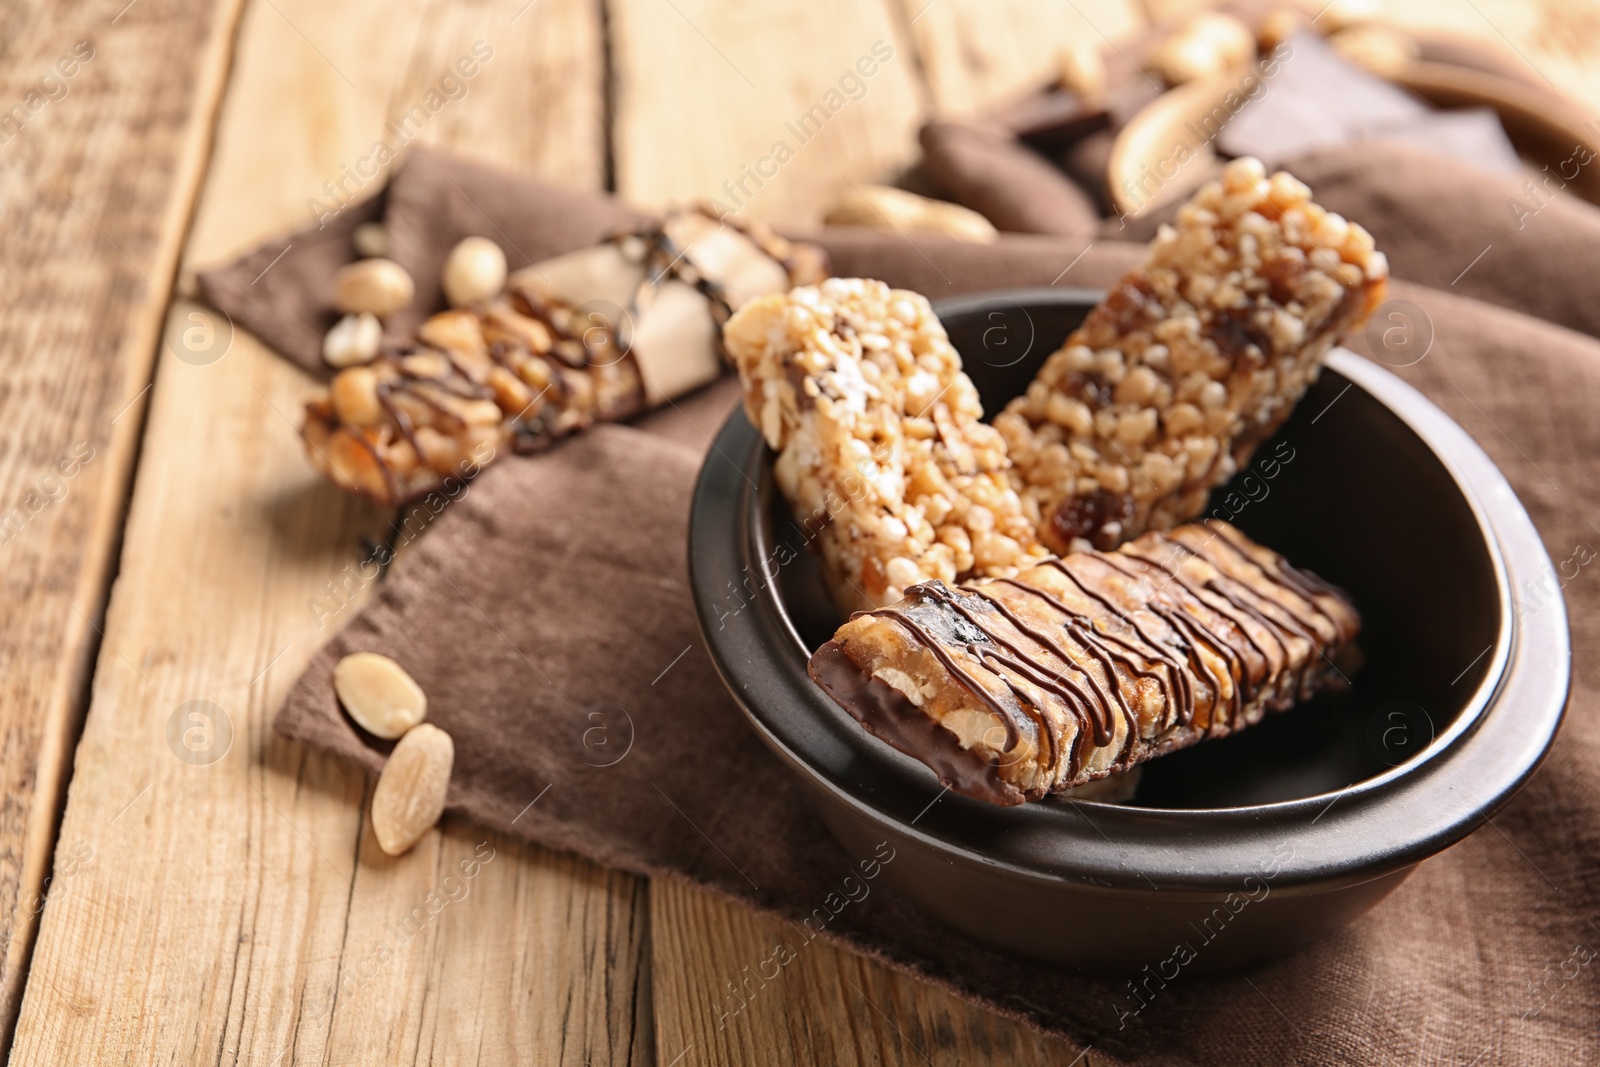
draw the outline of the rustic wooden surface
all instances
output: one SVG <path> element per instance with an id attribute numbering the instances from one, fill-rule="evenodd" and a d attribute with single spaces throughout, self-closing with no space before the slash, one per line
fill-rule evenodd
<path id="1" fill-rule="evenodd" d="M 0 1035 L 9 1034 L 23 986 L 28 953 L 45 896 L 63 783 L 81 720 L 145 407 L 145 388 L 193 196 L 205 167 L 215 103 L 221 92 L 239 3 L 149 0 L 124 13 L 125 0 L 97 0 L 69 7 L 38 0 L 23 0 L 0 9 L 0 124 L 0 189 L 0 293 L 0 346 L 6 365 L 0 396 L 6 417 L 0 423 L 0 713 Z"/>
<path id="2" fill-rule="evenodd" d="M 1035 0 L 955 0 L 900 0 L 925 80 L 932 109 L 942 114 L 968 114 L 999 104 L 1051 79 L 1058 68 L 1060 49 L 1068 40 L 1088 40 L 1109 53 L 1108 63 L 1118 63 L 1115 45 L 1142 30 L 1147 21 L 1140 5 L 1119 0 L 1074 0 L 1070 3 L 1042 3 Z"/>
<path id="3" fill-rule="evenodd" d="M 642 998 L 647 887 L 635 879 L 450 823 L 401 861 L 377 850 L 363 815 L 371 786 L 362 773 L 272 735 L 269 719 L 301 666 L 326 636 L 306 604 L 323 583 L 360 557 L 360 535 L 382 535 L 387 517 L 318 483 L 305 466 L 292 421 L 313 383 L 241 332 L 215 362 L 163 345 L 123 548 L 57 857 L 87 856 L 48 901 L 16 1035 L 17 1062 L 457 1062 L 471 1053 L 491 1062 L 621 1062 L 648 1059 L 648 1000 Z M 599 8 L 582 0 L 541 0 L 512 21 L 526 0 L 463 7 L 447 0 L 344 6 L 312 0 L 271 0 L 246 7 L 215 145 L 184 254 L 185 267 L 215 261 L 309 219 L 307 204 L 480 39 L 495 50 L 464 96 L 433 116 L 425 140 L 580 184 L 599 185 L 605 172 Z M 166 726 L 175 709 L 193 699 L 213 702 L 232 725 L 233 743 L 216 762 L 196 767 L 174 757 Z M 400 924 L 435 889 L 453 901 L 419 929 Z M 167 316 L 179 333 L 203 309 L 179 299 Z M 469 880 L 459 863 L 487 855 Z"/>
<path id="4" fill-rule="evenodd" d="M 915 159 L 915 127 L 927 114 L 971 112 L 1045 77 L 1069 34 L 1114 41 L 1194 4 L 1188 0 L 795 0 L 748 6 L 697 0 L 360 0 L 99 0 L 72 11 L 26 0 L 0 10 L 0 121 L 79 40 L 95 51 L 0 147 L 1 282 L 0 343 L 11 362 L 0 396 L 0 515 L 21 504 L 30 518 L 12 537 L 1 533 L 0 703 L 0 1038 L 15 1024 L 15 1062 L 485 1063 L 1105 1063 L 1098 1053 L 1043 1037 L 869 961 L 820 943 L 737 1018 L 718 1027 L 715 989 L 771 942 L 769 921 L 673 882 L 651 884 L 451 821 L 398 861 L 376 849 L 363 816 L 372 785 L 361 773 L 272 735 L 269 720 L 300 667 L 327 636 L 305 604 L 389 518 L 322 485 L 303 463 L 292 423 L 310 382 L 186 297 L 187 274 L 309 220 L 308 203 L 479 40 L 495 55 L 421 133 L 422 140 L 513 168 L 655 205 L 704 195 L 787 225 L 811 223 L 847 182 L 885 179 Z M 1379 6 L 1406 24 L 1453 30 L 1500 47 L 1579 100 L 1600 102 L 1600 71 L 1588 61 L 1600 29 L 1600 6 L 1555 0 L 1384 0 Z M 804 144 L 788 129 L 875 45 L 890 51 L 861 93 Z M 169 719 L 207 700 L 232 743 L 204 766 L 179 760 L 168 740 Z M 759 183 L 745 176 L 782 139 L 795 150 Z M 454 898 L 435 919 L 404 925 L 431 890 Z"/>
<path id="5" fill-rule="evenodd" d="M 618 194 L 651 207 L 710 195 L 743 215 L 792 223 L 812 223 L 847 181 L 908 165 L 915 157 L 915 135 L 921 108 L 915 62 L 899 29 L 895 12 L 885 4 L 852 0 L 734 4 L 703 0 L 614 0 L 608 5 L 612 62 L 616 89 L 613 140 Z M 875 45 L 888 58 L 826 123 L 800 121 Z M 774 149 L 781 141 L 792 155 Z"/>

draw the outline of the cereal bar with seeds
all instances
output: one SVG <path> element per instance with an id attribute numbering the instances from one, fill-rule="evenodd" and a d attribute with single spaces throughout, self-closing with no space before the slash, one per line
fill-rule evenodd
<path id="1" fill-rule="evenodd" d="M 1209 492 L 1247 464 L 1253 449 L 1277 430 L 1319 372 L 1322 357 L 1344 332 L 1362 322 L 1385 295 L 1388 262 L 1364 229 L 1312 203 L 1308 188 L 1285 172 L 1267 177 L 1259 161 L 1246 158 L 1228 163 L 1220 179 L 1203 187 L 1159 233 L 1142 265 L 1121 280 L 1044 366 L 1030 387 L 994 420 L 1006 439 L 1020 493 L 1044 543 L 1058 553 L 1111 547 L 1146 530 L 1169 528 L 1202 512 Z"/>
<path id="2" fill-rule="evenodd" d="M 502 452 L 532 453 L 597 421 L 622 419 L 708 383 L 724 368 L 719 328 L 745 299 L 825 278 L 827 264 L 819 248 L 788 242 L 757 225 L 736 225 L 697 209 L 677 212 L 596 245 L 511 274 L 503 292 L 485 301 L 435 314 L 420 325 L 409 342 L 335 374 L 327 391 L 308 402 L 303 434 L 311 464 L 338 484 L 388 506 L 405 503 L 475 473 Z"/>
<path id="3" fill-rule="evenodd" d="M 746 413 L 776 453 L 775 478 L 801 524 L 820 550 L 829 591 L 841 609 L 868 609 L 893 603 L 917 583 L 1013 573 L 1045 556 L 1013 486 L 1003 439 L 983 421 L 979 397 L 925 297 L 865 279 L 830 279 L 820 285 L 751 300 L 724 328 L 724 343 L 742 378 Z"/>
<path id="4" fill-rule="evenodd" d="M 930 766 L 952 790 L 997 804 L 1018 804 L 1116 774 L 1158 755 L 1240 729 L 1346 680 L 1334 662 L 1359 631 L 1360 617 L 1344 594 L 1214 519 L 1147 534 L 1111 552 L 1092 551 L 1051 558 L 1011 578 L 973 580 L 956 589 L 935 581 L 912 587 L 898 604 L 855 615 L 809 661 L 810 676 L 871 733 Z"/>

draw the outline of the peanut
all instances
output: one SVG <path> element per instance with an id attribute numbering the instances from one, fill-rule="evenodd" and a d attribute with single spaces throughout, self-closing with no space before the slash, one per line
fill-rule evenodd
<path id="1" fill-rule="evenodd" d="M 1329 42 L 1340 55 L 1380 77 L 1395 78 L 1420 56 L 1420 46 L 1416 40 L 1402 31 L 1374 24 L 1363 24 L 1342 29 L 1329 38 Z"/>
<path id="2" fill-rule="evenodd" d="M 330 366 L 341 369 L 370 361 L 377 353 L 380 347 L 382 330 L 381 325 L 375 315 L 367 312 L 356 315 L 346 315 L 330 329 L 324 339 L 322 350 L 324 361 Z"/>
<path id="3" fill-rule="evenodd" d="M 1107 69 L 1097 41 L 1080 37 L 1063 46 L 1059 53 L 1059 83 L 1062 89 L 1077 93 L 1086 100 L 1097 100 L 1104 96 L 1107 83 Z"/>
<path id="4" fill-rule="evenodd" d="M 345 265 L 335 274 L 334 304 L 340 311 L 353 314 L 368 312 L 381 317 L 405 307 L 414 297 L 414 284 L 408 272 L 396 262 L 381 258 L 372 258 Z"/>
<path id="5" fill-rule="evenodd" d="M 330 385 L 330 394 L 335 411 L 341 421 L 349 426 L 363 427 L 374 426 L 383 419 L 383 410 L 377 391 L 378 381 L 376 373 L 370 367 L 356 366 L 345 370 L 336 375 Z"/>
<path id="6" fill-rule="evenodd" d="M 1214 12 L 1205 12 L 1198 15 L 1159 42 L 1152 50 L 1145 65 L 1173 86 L 1212 76 L 1248 63 L 1255 55 L 1255 37 L 1244 23 L 1230 16 Z"/>
<path id="7" fill-rule="evenodd" d="M 461 307 L 484 302 L 497 295 L 504 289 L 507 277 L 507 264 L 505 254 L 497 244 L 485 238 L 476 236 L 463 239 L 450 252 L 443 269 L 441 283 L 448 301 L 452 307 Z"/>

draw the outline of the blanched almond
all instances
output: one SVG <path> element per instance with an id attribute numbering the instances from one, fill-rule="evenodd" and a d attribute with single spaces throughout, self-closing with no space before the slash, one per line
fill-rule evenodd
<path id="1" fill-rule="evenodd" d="M 454 758 L 454 743 L 447 732 L 424 722 L 409 730 L 396 745 L 380 775 L 372 800 L 372 826 L 380 846 L 388 855 L 400 855 L 409 849 L 436 824 L 443 810 Z"/>
<path id="2" fill-rule="evenodd" d="M 343 657 L 334 670 L 334 687 L 339 700 L 354 721 L 369 733 L 384 739 L 398 739 L 425 718 L 427 707 L 426 695 L 419 685 L 393 659 L 376 653 L 360 652 Z"/>
<path id="3" fill-rule="evenodd" d="M 827 213 L 826 222 L 840 225 L 853 225 L 892 230 L 937 233 L 975 243 L 989 243 L 998 239 L 998 232 L 989 220 L 977 212 L 956 204 L 935 200 L 902 189 L 878 185 L 853 186 Z"/>

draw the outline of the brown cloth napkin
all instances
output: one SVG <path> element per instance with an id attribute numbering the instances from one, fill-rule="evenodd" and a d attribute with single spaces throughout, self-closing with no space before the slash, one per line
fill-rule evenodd
<path id="1" fill-rule="evenodd" d="M 1101 216 L 1093 199 L 1078 184 L 1063 179 L 1063 175 L 1042 156 L 1018 141 L 1009 131 L 974 122 L 936 121 L 926 124 L 918 134 L 924 152 L 923 167 L 929 177 L 957 201 L 985 215 L 999 231 L 1063 235 L 1086 235 L 1096 232 Z"/>
<path id="2" fill-rule="evenodd" d="M 412 150 L 381 194 L 323 219 L 321 224 L 264 245 L 227 266 L 197 274 L 202 295 L 281 354 L 317 376 L 326 377 L 332 372 L 321 359 L 322 338 L 339 316 L 332 303 L 333 277 L 338 268 L 353 260 L 352 233 L 360 223 L 382 220 L 389 235 L 389 256 L 410 272 L 417 289 L 411 306 L 386 322 L 388 337 L 404 339 L 421 319 L 444 304 L 439 280 L 445 253 L 465 236 L 481 236 L 496 241 L 505 252 L 509 271 L 591 244 L 646 216 L 618 201 L 531 179 L 509 180 L 503 172 L 420 147 Z"/>
<path id="3" fill-rule="evenodd" d="M 425 538 L 395 565 L 369 607 L 326 647 L 294 688 L 276 724 L 282 732 L 379 769 L 387 746 L 361 734 L 338 709 L 329 677 L 337 658 L 358 648 L 381 651 L 403 662 L 430 694 L 430 717 L 457 740 L 450 808 L 485 824 L 635 872 L 685 879 L 790 920 L 813 912 L 862 858 L 844 855 L 803 801 L 796 781 L 748 730 L 718 681 L 698 638 L 684 570 L 688 497 L 698 462 L 736 393 L 727 380 L 631 426 L 602 427 L 536 458 L 504 460 L 442 511 Z M 1593 965 L 1600 944 L 1600 677 L 1590 656 L 1579 654 L 1568 722 L 1546 766 L 1488 828 L 1426 863 L 1390 899 L 1325 943 L 1243 977 L 1172 982 L 1138 1018 L 1118 1019 L 1118 987 L 991 951 L 951 934 L 879 888 L 839 911 L 822 935 L 1108 1055 L 1143 1063 L 1548 1063 L 1600 1057 L 1600 982 Z M 1434 339 L 1426 357 L 1399 372 L 1473 432 L 1519 491 L 1555 560 L 1592 559 L 1600 534 L 1587 511 L 1600 492 L 1600 342 L 1574 330 L 1451 292 L 1399 282 L 1393 295 L 1419 305 Z M 1104 285 L 1139 255 L 1136 245 L 1008 235 L 990 247 L 856 230 L 823 232 L 838 273 L 866 273 L 937 296 L 1008 285 Z M 318 310 L 282 276 L 272 286 L 231 284 L 261 269 L 251 257 L 208 276 L 208 290 L 239 323 L 265 336 L 296 337 L 285 319 Z M 1532 226 L 1472 268 L 1482 292 L 1504 292 L 1527 263 L 1559 255 L 1569 237 Z M 1571 565 L 1560 574 L 1580 654 L 1600 640 L 1600 577 Z M 1459 214 L 1451 176 L 1437 173 L 1432 198 L 1414 194 L 1420 234 L 1467 230 L 1487 221 Z M 1398 215 L 1389 172 L 1350 165 L 1351 217 Z M 547 215 L 575 212 L 573 193 L 553 208 L 528 183 L 499 178 L 529 235 Z M 1545 307 L 1579 308 L 1584 276 L 1551 271 L 1565 286 Z M 596 232 L 618 209 L 593 196 L 591 230 L 568 218 L 573 234 Z M 1396 262 L 1429 262 L 1427 248 L 1388 246 Z M 449 175 L 456 163 L 421 155 L 409 162 Z M 941 1048 L 938 1032 L 907 1035 L 928 1053 Z M 439 229 L 432 257 L 440 260 L 454 235 Z M 715 1012 L 738 1006 L 709 991 Z M 1592 226 L 1592 208 L 1567 206 Z"/>
<path id="4" fill-rule="evenodd" d="M 1369 141 L 1349 149 L 1318 151 L 1283 167 L 1309 185 L 1321 205 L 1365 226 L 1386 253 L 1395 276 L 1518 311 L 1600 338 L 1600 304 L 1586 280 L 1600 277 L 1600 209 L 1561 192 L 1559 179 L 1499 176 L 1405 145 Z M 931 174 L 979 170 L 988 188 L 1012 188 L 1040 198 L 1078 194 L 1078 186 L 1061 171 L 1037 165 L 1038 157 L 1019 144 L 979 159 L 971 152 L 948 150 L 943 139 L 924 137 L 925 153 L 941 152 L 939 161 L 924 164 Z M 1175 204 L 1138 219 L 1105 219 L 1097 229 L 1102 239 L 1145 242 L 1177 213 Z M 977 185 L 979 177 L 946 180 L 951 192 Z M 977 200 L 965 204 L 983 212 Z M 1054 184 L 1052 193 L 1035 192 Z"/>

